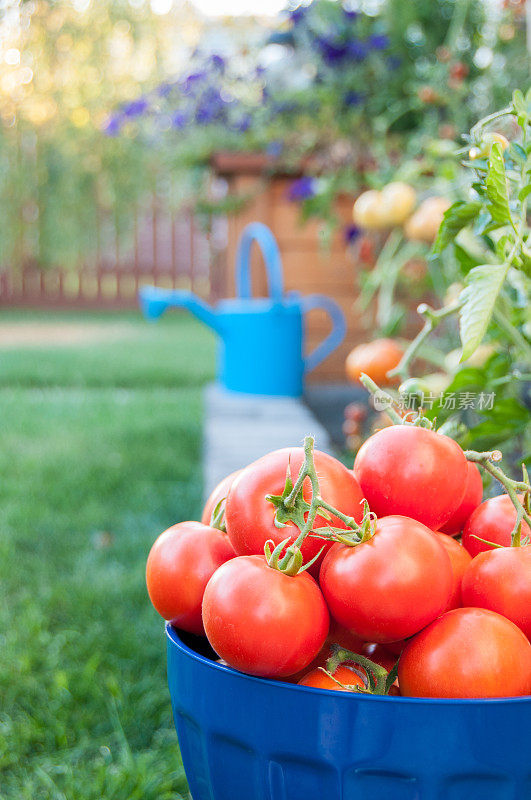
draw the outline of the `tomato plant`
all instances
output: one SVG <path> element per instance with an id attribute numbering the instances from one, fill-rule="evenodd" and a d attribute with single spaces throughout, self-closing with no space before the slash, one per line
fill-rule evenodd
<path id="1" fill-rule="evenodd" d="M 428 429 L 411 425 L 394 425 L 374 433 L 362 446 L 355 457 L 354 473 L 369 504 L 371 510 L 379 517 L 398 514 L 410 517 L 435 530 L 448 521 L 457 510 L 463 498 L 468 469 L 465 455 L 457 443 L 448 437 Z"/>
<path id="2" fill-rule="evenodd" d="M 446 534 L 455 535 L 461 532 L 467 520 L 472 513 L 481 503 L 483 494 L 483 485 L 480 471 L 475 463 L 471 462 L 467 462 L 468 475 L 466 479 L 464 495 L 459 506 L 450 519 L 440 527 L 440 530 Z"/>
<path id="3" fill-rule="evenodd" d="M 506 618 L 492 611 L 478 608 L 460 608 L 448 612 L 434 621 L 409 642 L 401 655 L 398 667 L 398 675 L 401 692 L 405 696 L 454 698 L 486 698 L 520 696 L 531 693 L 531 644 L 519 628 Z"/>
<path id="4" fill-rule="evenodd" d="M 462 585 L 463 603 L 468 606 L 476 606 L 497 612 L 513 622 L 531 639 L 531 546 L 516 546 L 492 549 L 478 554 L 469 565 L 464 573 Z"/>
<path id="5" fill-rule="evenodd" d="M 432 532 L 419 522 L 402 516 L 388 516 L 377 521 L 373 535 L 367 540 L 355 545 L 336 543 L 327 554 L 321 566 L 319 581 L 332 616 L 342 625 L 364 640 L 372 642 L 391 642 L 411 636 L 444 611 L 452 591 L 452 570 L 449 557 Z"/>
<path id="6" fill-rule="evenodd" d="M 448 189 L 459 194 L 448 208 L 420 207 L 405 224 L 406 237 L 428 241 L 432 237 L 444 210 L 444 215 L 433 246 L 430 261 L 430 273 L 440 308 L 421 303 L 417 308 L 423 323 L 396 371 L 404 381 L 411 376 L 411 366 L 419 354 L 445 372 L 442 402 L 428 402 L 424 410 L 427 417 L 441 423 L 452 421 L 464 446 L 482 451 L 501 448 L 515 459 L 529 452 L 530 365 L 531 353 L 528 307 L 531 287 L 529 264 L 529 156 L 531 145 L 531 94 L 516 90 L 509 105 L 479 121 L 464 138 L 466 145 L 461 151 L 454 149 L 454 155 L 463 159 L 460 171 L 449 165 L 455 177 Z M 389 278 L 387 269 L 380 272 L 380 292 L 387 291 Z M 388 303 L 390 317 L 396 316 L 400 304 Z M 471 405 L 452 401 L 458 397 L 471 398 Z M 426 342 L 436 328 L 441 335 Z M 455 350 L 457 336 L 461 341 L 461 349 Z M 392 256 L 397 259 L 401 253 L 396 249 Z"/>
<path id="7" fill-rule="evenodd" d="M 204 590 L 210 578 L 220 565 L 235 557 L 235 552 L 226 534 L 218 530 L 194 521 L 189 521 L 174 525 L 161 534 L 154 543 L 148 557 L 146 569 L 146 581 L 149 596 L 155 608 L 164 619 L 170 621 L 174 626 L 198 635 L 204 634 L 201 613 L 201 608 Z"/>
<path id="8" fill-rule="evenodd" d="M 303 448 L 285 448 L 268 454 L 243 470 L 232 485 L 226 504 L 225 515 L 227 531 L 236 552 L 242 555 L 263 554 L 265 542 L 270 540 L 276 545 L 288 537 L 293 542 L 299 532 L 294 522 L 289 519 L 281 523 L 289 527 L 278 527 L 275 523 L 275 518 L 283 506 L 282 495 L 286 482 L 286 474 L 289 466 L 291 473 L 295 478 L 303 462 L 304 454 Z M 323 499 L 357 521 L 361 521 L 363 515 L 361 490 L 352 472 L 336 459 L 325 453 L 314 451 L 315 467 L 319 473 L 320 489 Z M 308 562 L 323 548 L 327 549 L 330 545 L 319 538 L 307 537 L 302 546 L 303 557 Z M 343 521 L 333 515 L 328 519 L 319 514 L 315 524 L 322 526 L 329 524 L 345 528 Z M 304 482 L 303 497 L 307 499 L 311 496 L 311 485 L 309 479 Z M 275 495 L 278 499 L 277 507 L 268 498 Z"/>
<path id="9" fill-rule="evenodd" d="M 511 534 L 517 518 L 517 513 L 509 495 L 504 494 L 487 500 L 478 506 L 466 522 L 463 533 L 463 545 L 473 557 L 479 553 L 493 548 L 488 542 L 508 547 L 511 543 Z M 531 531 L 527 523 L 523 522 L 522 527 L 522 536 L 531 536 Z M 520 500 L 524 499 L 520 495 Z"/>
<path id="10" fill-rule="evenodd" d="M 204 628 L 210 644 L 218 655 L 232 667 L 252 675 L 277 678 L 289 676 L 309 665 L 321 649 L 327 636 L 329 627 L 329 614 L 322 594 L 315 580 L 306 572 L 295 575 L 288 575 L 269 566 L 264 556 L 239 556 L 223 565 L 214 573 L 205 590 L 202 609 Z"/>

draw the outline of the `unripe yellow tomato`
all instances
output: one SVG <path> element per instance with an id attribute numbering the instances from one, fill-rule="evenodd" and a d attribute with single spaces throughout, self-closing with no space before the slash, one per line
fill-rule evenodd
<path id="1" fill-rule="evenodd" d="M 381 193 L 382 207 L 382 213 L 388 226 L 400 225 L 409 217 L 413 210 L 416 202 L 416 192 L 411 186 L 403 182 L 392 182 L 385 186 Z"/>
<path id="2" fill-rule="evenodd" d="M 493 144 L 498 143 L 501 147 L 502 151 L 505 151 L 509 146 L 509 141 L 503 134 L 496 132 L 489 132 L 484 134 L 483 140 L 491 149 Z"/>
<path id="3" fill-rule="evenodd" d="M 417 210 L 407 221 L 404 227 L 405 234 L 410 240 L 427 242 L 431 244 L 434 240 L 436 236 L 442 221 L 444 213 L 450 206 L 450 201 L 442 197 L 432 197 L 427 199 L 421 204 Z"/>
<path id="4" fill-rule="evenodd" d="M 474 352 L 466 361 L 467 364 L 473 367 L 480 368 L 483 366 L 495 351 L 495 347 L 490 344 L 483 344 L 478 346 Z"/>
<path id="5" fill-rule="evenodd" d="M 380 192 L 373 190 L 368 190 L 359 196 L 356 201 L 353 208 L 353 219 L 356 225 L 364 229 L 370 230 L 384 228 L 386 225 L 385 219 L 382 213 L 382 201 Z"/>
<path id="6" fill-rule="evenodd" d="M 454 282 L 449 286 L 444 295 L 444 305 L 448 305 L 457 302 L 464 287 L 462 283 Z"/>
<path id="7" fill-rule="evenodd" d="M 424 376 L 424 380 L 432 394 L 438 395 L 444 392 L 450 384 L 451 380 L 450 376 L 446 373 L 442 372 L 435 372 Z"/>
<path id="8" fill-rule="evenodd" d="M 493 345 L 486 343 L 478 346 L 472 355 L 464 362 L 461 362 L 461 358 L 462 352 L 460 348 L 450 351 L 444 358 L 446 368 L 451 372 L 455 372 L 462 367 L 464 363 L 468 366 L 477 368 L 481 368 L 495 351 Z"/>
<path id="9" fill-rule="evenodd" d="M 502 152 L 506 150 L 509 147 L 510 143 L 506 137 L 502 134 L 497 132 L 488 132 L 483 135 L 481 142 L 477 145 L 471 148 L 469 152 L 469 159 L 474 160 L 483 157 L 488 157 L 491 151 L 493 144 L 497 143 L 501 146 Z"/>

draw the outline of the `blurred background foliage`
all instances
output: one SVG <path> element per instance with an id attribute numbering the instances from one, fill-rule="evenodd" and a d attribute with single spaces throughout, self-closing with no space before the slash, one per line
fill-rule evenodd
<path id="1" fill-rule="evenodd" d="M 105 236 L 105 220 L 111 217 L 120 235 L 126 236 L 134 208 L 154 191 L 168 204 L 226 209 L 211 188 L 209 160 L 217 149 L 265 151 L 285 166 L 301 168 L 320 181 L 298 189 L 303 213 L 331 217 L 334 197 L 340 192 L 356 192 L 363 185 L 379 185 L 435 142 L 450 143 L 476 119 L 508 101 L 514 87 L 524 84 L 528 74 L 523 3 L 470 0 L 371 0 L 356 2 L 321 0 L 289 6 L 279 17 L 208 18 L 190 4 L 137 0 L 4 0 L 0 5 L 0 186 L 0 265 L 79 266 L 94 260 Z M 433 174 L 433 163 L 423 170 Z"/>

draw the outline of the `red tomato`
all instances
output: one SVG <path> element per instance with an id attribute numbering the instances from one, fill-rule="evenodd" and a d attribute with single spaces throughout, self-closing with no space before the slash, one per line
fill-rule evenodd
<path id="1" fill-rule="evenodd" d="M 392 670 L 398 660 L 397 656 L 390 653 L 386 648 L 387 647 L 376 643 L 366 643 L 362 649 L 361 653 L 375 663 L 381 666 L 389 672 Z M 398 679 L 395 679 L 391 688 L 390 694 L 399 694 L 398 689 Z"/>
<path id="2" fill-rule="evenodd" d="M 463 545 L 473 557 L 479 553 L 494 548 L 475 537 L 507 547 L 511 545 L 511 533 L 516 520 L 517 512 L 509 496 L 505 494 L 487 500 L 479 505 L 466 522 L 462 539 Z M 522 537 L 531 536 L 531 531 L 525 521 L 522 525 Z M 519 496 L 521 501 L 523 496 Z"/>
<path id="3" fill-rule="evenodd" d="M 464 604 L 493 610 L 506 617 L 514 623 L 531 639 L 531 546 L 492 549 L 481 553 L 474 558 L 464 574 L 462 586 L 463 600 Z"/>
<path id="4" fill-rule="evenodd" d="M 403 650 L 407 642 L 403 640 L 400 640 L 392 642 L 385 642 L 385 649 L 394 655 L 399 656 Z"/>
<path id="5" fill-rule="evenodd" d="M 390 653 L 386 648 L 386 646 L 376 643 L 365 643 L 360 652 L 373 662 L 381 666 L 389 672 L 395 665 L 398 659 L 398 657 Z"/>
<path id="6" fill-rule="evenodd" d="M 346 649 L 356 654 L 362 653 L 363 641 L 344 628 L 337 624 L 335 620 L 331 619 L 328 635 L 322 648 L 313 661 L 302 670 L 294 675 L 290 676 L 290 682 L 297 682 L 309 671 L 321 667 L 325 667 L 328 660 L 333 654 L 332 645 L 337 644 Z"/>
<path id="7" fill-rule="evenodd" d="M 205 631 L 211 645 L 217 654 L 234 668 L 252 675 L 277 678 L 292 675 L 310 664 L 322 647 L 328 633 L 329 617 L 325 601 L 315 580 L 306 572 L 293 576 L 289 576 L 269 567 L 264 556 L 240 556 L 221 566 L 212 577 L 205 590 L 202 608 Z"/>
<path id="8" fill-rule="evenodd" d="M 521 630 L 506 618 L 492 611 L 476 608 L 459 608 L 446 613 L 415 636 L 406 646 L 399 661 L 398 676 L 402 694 L 406 696 L 450 698 L 476 698 L 505 697 L 526 695 L 531 692 L 531 645 Z"/>
<path id="9" fill-rule="evenodd" d="M 231 473 L 222 480 L 213 490 L 206 501 L 202 514 L 201 520 L 204 525 L 210 525 L 212 513 L 220 501 L 224 498 L 226 498 L 233 483 L 242 470 L 238 470 Z"/>
<path id="10" fill-rule="evenodd" d="M 415 520 L 399 516 L 390 516 L 378 520 L 373 538 L 362 544 L 351 546 L 336 543 L 325 557 L 320 570 L 320 584 L 331 614 L 340 624 L 367 641 L 385 643 L 411 636 L 437 617 L 445 609 L 452 590 L 452 570 L 449 557 L 432 532 Z"/>
<path id="11" fill-rule="evenodd" d="M 461 587 L 463 576 L 472 559 L 467 550 L 457 541 L 445 533 L 436 532 L 435 535 L 445 549 L 450 559 L 453 575 L 453 584 L 452 593 L 445 609 L 447 611 L 461 606 Z M 466 605 L 472 605 L 467 602 Z"/>
<path id="12" fill-rule="evenodd" d="M 328 644 L 329 648 L 333 644 L 338 644 L 343 648 L 355 653 L 361 653 L 364 641 L 355 635 L 350 631 L 337 623 L 333 618 L 330 622 L 329 634 L 325 643 L 325 648 Z"/>
<path id="13" fill-rule="evenodd" d="M 146 580 L 148 592 L 152 603 L 160 615 L 177 627 L 195 634 L 204 635 L 201 613 L 201 606 L 205 588 L 209 580 L 218 567 L 236 555 L 226 534 L 195 521 L 189 521 L 174 525 L 161 534 L 154 543 L 148 557 L 146 569 Z"/>
<path id="14" fill-rule="evenodd" d="M 343 691 L 349 691 L 349 689 L 344 688 L 337 683 L 324 672 L 318 668 L 309 672 L 302 678 L 298 681 L 298 685 L 307 686 L 324 689 Z M 351 686 L 365 688 L 365 684 L 363 680 L 352 668 L 347 665 L 340 665 L 333 674 L 335 679 L 346 687 Z"/>
<path id="15" fill-rule="evenodd" d="M 288 462 L 291 467 L 291 474 L 294 482 L 303 462 L 303 448 L 285 448 L 266 455 L 242 471 L 233 484 L 226 504 L 225 517 L 228 534 L 237 554 L 263 554 L 265 542 L 270 539 L 278 544 L 292 533 L 291 541 L 295 540 L 299 532 L 291 522 L 287 527 L 279 528 L 274 525 L 275 507 L 265 499 L 268 494 L 281 495 L 284 487 Z M 314 460 L 320 483 L 320 489 L 323 499 L 334 507 L 360 522 L 363 515 L 361 491 L 353 473 L 332 456 L 319 451 L 314 451 Z M 310 560 L 325 546 L 319 564 L 331 543 L 316 537 L 308 537 L 301 548 L 305 562 Z M 311 499 L 311 485 L 308 479 L 304 487 L 305 499 Z M 329 523 L 323 517 L 317 516 L 315 527 L 325 526 Z M 331 524 L 337 527 L 346 527 L 336 518 L 332 518 Z"/>
<path id="16" fill-rule="evenodd" d="M 447 534 L 454 535 L 460 533 L 463 529 L 468 518 L 481 502 L 483 494 L 483 487 L 481 475 L 476 464 L 472 462 L 467 462 L 468 473 L 465 485 L 465 492 L 460 505 L 449 520 L 440 527 L 441 531 Z"/>
<path id="17" fill-rule="evenodd" d="M 403 515 L 418 520 L 434 531 L 450 519 L 459 506 L 463 497 L 468 468 L 463 451 L 456 442 L 448 437 L 428 429 L 406 425 L 394 425 L 376 432 L 364 443 L 358 452 L 354 464 L 354 472 L 372 511 L 379 517 L 390 515 Z"/>

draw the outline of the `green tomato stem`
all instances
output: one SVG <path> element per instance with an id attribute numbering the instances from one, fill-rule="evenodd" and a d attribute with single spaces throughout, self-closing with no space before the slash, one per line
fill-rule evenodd
<path id="1" fill-rule="evenodd" d="M 517 516 L 511 535 L 511 546 L 520 546 L 522 521 L 525 521 L 531 528 L 531 516 L 529 512 L 529 496 L 531 489 L 525 468 L 524 469 L 524 481 L 516 481 L 507 476 L 495 463 L 501 461 L 503 454 L 499 451 L 479 452 L 467 450 L 465 454 L 467 460 L 479 464 L 497 480 L 504 487 L 516 510 Z M 524 493 L 524 503 L 519 500 L 518 493 Z"/>
<path id="2" fill-rule="evenodd" d="M 395 402 L 392 396 L 383 390 L 366 374 L 362 373 L 360 377 L 360 381 L 362 384 L 373 396 L 378 395 L 378 399 L 387 401 L 388 407 L 384 410 L 394 424 L 403 424 L 403 419 L 398 412 L 394 409 Z"/>
<path id="3" fill-rule="evenodd" d="M 354 518 L 348 516 L 324 501 L 321 496 L 318 476 L 316 470 L 313 456 L 314 440 L 313 436 L 306 436 L 304 442 L 304 460 L 292 489 L 282 502 L 283 510 L 288 512 L 294 508 L 297 500 L 302 494 L 304 482 L 309 477 L 312 489 L 312 497 L 304 524 L 299 528 L 300 532 L 295 541 L 287 548 L 283 557 L 279 559 L 278 554 L 286 542 L 278 545 L 272 553 L 268 543 L 265 552 L 269 565 L 289 575 L 296 575 L 308 568 L 318 556 L 314 558 L 311 562 L 303 567 L 300 548 L 307 537 L 312 532 L 316 518 L 319 512 L 325 512 L 324 516 L 332 515 L 341 520 L 346 526 L 357 534 L 358 541 L 365 541 L 372 534 L 372 517 L 368 512 L 361 526 L 357 524 Z"/>
<path id="4" fill-rule="evenodd" d="M 377 664 L 366 657 L 343 648 L 337 644 L 332 644 L 332 656 L 326 661 L 326 670 L 331 677 L 343 663 L 353 663 L 362 667 L 366 673 L 369 693 L 379 695 L 387 695 L 395 677 L 393 669 L 390 673 L 382 666 Z"/>
<path id="5" fill-rule="evenodd" d="M 417 311 L 424 319 L 424 325 L 415 338 L 410 343 L 398 365 L 387 373 L 390 378 L 397 375 L 403 380 L 409 377 L 409 368 L 419 349 L 427 338 L 440 323 L 445 318 L 458 312 L 461 306 L 460 301 L 456 301 L 436 310 L 424 303 L 418 306 Z"/>

